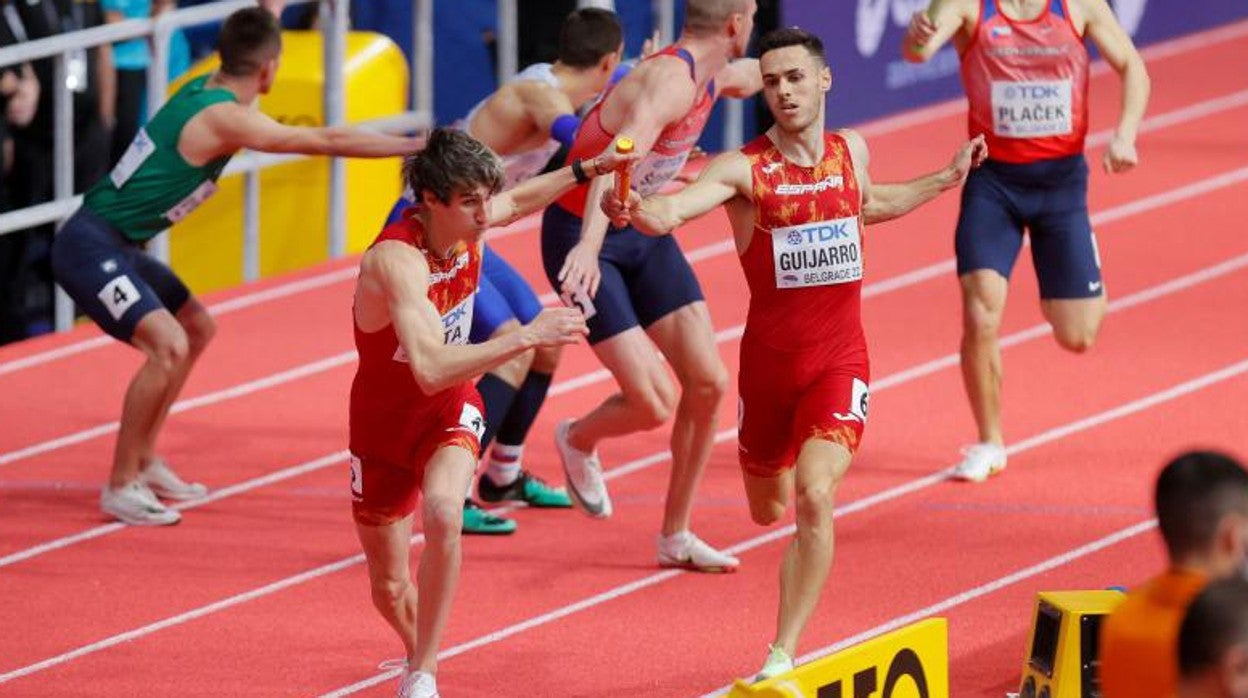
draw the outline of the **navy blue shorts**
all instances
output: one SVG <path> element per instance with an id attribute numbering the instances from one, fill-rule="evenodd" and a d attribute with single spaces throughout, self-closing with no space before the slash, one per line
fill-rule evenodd
<path id="1" fill-rule="evenodd" d="M 522 325 L 530 322 L 542 311 L 542 305 L 536 294 L 526 280 L 500 256 L 485 244 L 479 288 L 475 297 L 470 339 L 470 343 L 480 343 L 489 339 L 501 325 L 515 319 Z"/>
<path id="2" fill-rule="evenodd" d="M 175 315 L 190 298 L 190 292 L 172 270 L 148 254 L 137 244 L 127 239 L 107 222 L 84 207 L 74 214 L 54 237 L 51 252 L 51 262 L 54 278 L 83 312 L 108 334 L 124 342 L 129 342 L 139 321 L 151 312 L 165 308 Z"/>
<path id="3" fill-rule="evenodd" d="M 1029 232 L 1033 260 L 1042 299 L 1080 299 L 1102 295 L 1100 262 L 1087 205 L 1088 167 L 1082 154 L 1071 157 L 1025 164 L 1005 163 L 989 159 L 970 173 L 962 192 L 961 208 L 955 239 L 958 275 L 991 268 L 1008 279 L 1022 246 L 1024 228 Z"/>
<path id="4" fill-rule="evenodd" d="M 608 228 L 599 257 L 601 281 L 597 295 L 591 300 L 597 312 L 588 322 L 590 344 L 596 344 L 638 325 L 645 328 L 672 312 L 692 303 L 705 299 L 692 269 L 673 237 L 669 235 L 650 237 L 630 227 L 622 229 Z M 557 205 L 551 205 L 544 212 L 542 231 L 542 254 L 547 277 L 556 292 L 562 291 L 557 276 L 569 251 L 581 240 L 581 219 Z"/>

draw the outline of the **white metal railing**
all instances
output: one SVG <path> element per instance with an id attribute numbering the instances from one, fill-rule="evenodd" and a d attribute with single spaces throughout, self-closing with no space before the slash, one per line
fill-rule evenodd
<path id="1" fill-rule="evenodd" d="M 0 48 L 0 67 L 51 57 L 54 63 L 53 89 L 54 201 L 0 214 L 0 235 L 47 223 L 63 223 L 81 204 L 81 196 L 73 196 L 73 101 L 65 79 L 70 52 L 132 39 L 151 38 L 153 54 L 147 77 L 150 115 L 167 99 L 169 38 L 179 28 L 220 20 L 239 9 L 255 5 L 254 0 L 223 0 L 209 4 L 167 12 L 155 18 L 133 19 Z M 398 116 L 366 122 L 369 127 L 392 132 L 412 131 L 432 125 L 433 0 L 414 0 L 413 17 L 414 50 L 411 69 L 413 110 Z M 345 62 L 345 41 L 350 0 L 323 0 L 320 10 L 325 50 L 324 113 L 326 126 L 343 124 L 345 112 L 342 68 Z M 251 281 L 259 276 L 259 220 L 260 192 L 258 171 L 276 164 L 301 159 L 306 156 L 265 156 L 246 152 L 233 160 L 223 174 L 244 173 L 244 277 Z M 344 162 L 332 157 L 330 173 L 330 219 L 328 249 L 334 257 L 344 254 L 346 236 Z M 69 329 L 73 316 L 72 302 L 58 287 L 54 320 L 58 330 Z M 155 238 L 152 253 L 168 261 L 167 235 Z M 321 0 L 288 0 L 287 5 L 304 4 Z"/>

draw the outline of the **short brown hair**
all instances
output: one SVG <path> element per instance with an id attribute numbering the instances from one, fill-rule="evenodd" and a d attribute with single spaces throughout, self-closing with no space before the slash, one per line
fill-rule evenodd
<path id="1" fill-rule="evenodd" d="M 570 13 L 563 23 L 560 31 L 558 61 L 563 64 L 575 68 L 587 68 L 596 65 L 603 57 L 614 53 L 619 50 L 623 40 L 623 30 L 615 13 L 599 8 L 581 8 Z"/>
<path id="2" fill-rule="evenodd" d="M 221 61 L 221 71 L 227 75 L 241 77 L 253 75 L 259 71 L 265 62 L 281 51 L 281 29 L 274 15 L 262 7 L 252 7 L 236 11 L 227 18 L 218 38 L 218 51 Z"/>
<path id="3" fill-rule="evenodd" d="M 795 46 L 801 46 L 818 59 L 823 65 L 827 65 L 827 61 L 823 43 L 818 36 L 795 26 L 786 28 L 780 28 L 768 32 L 759 40 L 758 53 L 760 58 L 769 51 Z"/>
<path id="4" fill-rule="evenodd" d="M 423 150 L 406 158 L 403 167 L 403 179 L 417 203 L 421 203 L 423 192 L 428 191 L 443 204 L 448 204 L 455 193 L 468 191 L 482 185 L 494 194 L 502 189 L 505 179 L 500 160 L 490 149 L 464 132 L 456 129 L 438 128 L 431 133 Z"/>

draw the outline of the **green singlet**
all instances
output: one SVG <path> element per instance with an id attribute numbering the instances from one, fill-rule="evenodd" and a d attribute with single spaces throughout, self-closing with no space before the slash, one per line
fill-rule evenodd
<path id="1" fill-rule="evenodd" d="M 205 108 L 223 102 L 236 101 L 234 94 L 222 88 L 204 88 L 210 76 L 203 76 L 190 81 L 179 90 L 136 135 L 134 140 L 108 176 L 101 179 L 84 195 L 84 206 L 119 230 L 127 238 L 136 242 L 146 241 L 181 220 L 217 190 L 216 180 L 232 156 L 217 158 L 202 166 L 193 166 L 184 160 L 177 148 L 180 135 L 187 122 Z"/>

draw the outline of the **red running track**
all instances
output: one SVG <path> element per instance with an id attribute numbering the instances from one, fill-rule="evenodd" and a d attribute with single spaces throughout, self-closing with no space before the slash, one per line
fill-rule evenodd
<path id="1" fill-rule="evenodd" d="M 1093 173 L 1091 202 L 1113 305 L 1094 351 L 1078 358 L 1056 349 L 1037 309 L 1035 278 L 1022 260 L 1005 320 L 1007 383 L 1005 416 L 1012 453 L 1007 474 L 979 487 L 949 483 L 941 475 L 974 434 L 957 373 L 958 295 L 950 258 L 957 200 L 950 194 L 910 217 L 872 229 L 865 314 L 873 356 L 873 416 L 865 445 L 838 497 L 837 558 L 826 595 L 802 643 L 811 656 L 927 614 L 950 618 L 952 695 L 997 698 L 1017 683 L 1033 594 L 1038 590 L 1135 584 L 1163 562 L 1148 510 L 1152 478 L 1167 456 L 1194 443 L 1244 452 L 1248 421 L 1248 243 L 1237 228 L 1248 211 L 1248 75 L 1230 69 L 1248 50 L 1248 22 L 1149 50 L 1155 93 L 1140 146 L 1144 167 L 1125 177 Z M 353 259 L 211 297 L 222 328 L 167 428 L 162 450 L 187 473 L 214 486 L 214 498 L 189 509 L 182 525 L 166 530 L 130 529 L 102 521 L 96 506 L 122 393 L 138 359 L 132 350 L 100 340 L 92 327 L 0 350 L 0 619 L 0 695 L 254 695 L 391 694 L 394 683 L 376 665 L 402 651 L 373 609 L 350 519 L 344 459 L 347 387 L 354 367 L 348 320 Z M 447 637 L 439 681 L 445 695 L 692 696 L 709 694 L 757 668 L 773 627 L 777 567 L 788 533 L 784 525 L 765 530 L 750 523 L 736 470 L 731 394 L 720 413 L 720 437 L 699 496 L 694 527 L 704 538 L 741 552 L 741 572 L 717 578 L 658 570 L 652 558 L 667 473 L 664 429 L 604 447 L 617 513 L 609 522 L 591 521 L 574 512 L 517 511 L 521 531 L 505 539 L 466 538 L 464 574 Z M 877 182 L 939 167 L 961 138 L 963 115 L 954 104 L 867 126 Z M 733 372 L 746 299 L 719 214 L 679 232 L 707 293 L 725 361 Z M 559 480 L 549 435 L 555 421 L 607 395 L 612 387 L 587 348 L 569 351 L 526 458 L 540 475 Z M 1116 113 L 1115 77 L 1103 73 L 1094 80 L 1090 160 L 1097 162 Z M 531 219 L 494 243 L 544 290 Z"/>

